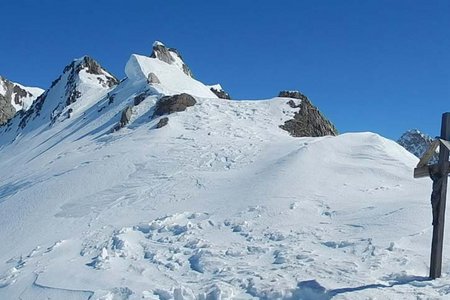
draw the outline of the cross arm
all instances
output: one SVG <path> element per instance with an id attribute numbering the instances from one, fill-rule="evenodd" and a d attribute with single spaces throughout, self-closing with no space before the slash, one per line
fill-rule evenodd
<path id="1" fill-rule="evenodd" d="M 414 178 L 430 177 L 430 174 L 438 173 L 440 170 L 440 165 L 439 164 L 435 164 L 431 165 L 428 165 L 414 168 Z M 449 162 L 445 162 L 444 165 L 444 173 L 446 173 L 446 174 L 450 173 L 450 166 Z"/>

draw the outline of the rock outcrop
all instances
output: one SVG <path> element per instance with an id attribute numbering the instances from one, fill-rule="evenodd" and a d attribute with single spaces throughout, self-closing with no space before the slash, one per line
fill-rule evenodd
<path id="1" fill-rule="evenodd" d="M 287 121 L 279 127 L 289 132 L 293 137 L 317 137 L 329 135 L 336 136 L 338 132 L 332 123 L 321 114 L 317 107 L 315 107 L 305 95 L 297 91 L 281 91 L 278 97 L 283 97 L 299 99 L 302 101 L 297 106 L 293 100 L 290 100 L 286 103 L 293 108 L 299 108 L 299 111 L 295 113 L 294 118 Z"/>
<path id="2" fill-rule="evenodd" d="M 156 41 L 153 45 L 153 51 L 150 57 L 155 58 L 156 58 L 169 64 L 175 65 L 179 67 L 184 73 L 190 77 L 194 77 L 191 70 L 190 69 L 184 62 L 182 58 L 180 53 L 176 49 L 172 48 L 167 48 L 163 43 Z"/>
<path id="3" fill-rule="evenodd" d="M 154 116 L 160 116 L 186 110 L 186 108 L 192 106 L 196 104 L 195 98 L 188 94 L 184 93 L 176 95 L 170 96 L 165 96 L 160 99 L 157 103 L 155 109 Z"/>
<path id="4" fill-rule="evenodd" d="M 158 77 L 152 72 L 148 74 L 148 77 L 147 82 L 150 84 L 159 84 L 161 83 Z"/>
<path id="5" fill-rule="evenodd" d="M 160 119 L 156 126 L 157 129 L 161 128 L 167 125 L 169 121 L 169 118 L 168 117 L 164 117 Z"/>
<path id="6" fill-rule="evenodd" d="M 210 89 L 218 98 L 231 100 L 231 97 L 229 93 L 228 94 L 225 90 L 221 89 L 223 88 L 219 85 L 215 86 L 211 86 Z"/>
<path id="7" fill-rule="evenodd" d="M 121 118 L 119 122 L 115 127 L 114 130 L 116 131 L 124 127 L 130 122 L 132 114 L 132 106 L 128 106 L 122 111 Z"/>
<path id="8" fill-rule="evenodd" d="M 0 125 L 4 124 L 16 114 L 16 112 L 24 110 L 25 111 L 31 106 L 33 102 L 37 97 L 43 93 L 43 90 L 38 88 L 31 88 L 25 87 L 21 85 L 10 81 L 4 77 L 0 76 Z"/>
<path id="9" fill-rule="evenodd" d="M 278 97 L 282 97 L 291 98 L 297 99 L 304 100 L 308 99 L 305 95 L 298 91 L 292 91 L 284 90 L 279 93 Z"/>
<path id="10" fill-rule="evenodd" d="M 4 124 L 9 120 L 15 115 L 16 111 L 14 107 L 11 103 L 11 99 L 0 94 L 0 125 Z"/>

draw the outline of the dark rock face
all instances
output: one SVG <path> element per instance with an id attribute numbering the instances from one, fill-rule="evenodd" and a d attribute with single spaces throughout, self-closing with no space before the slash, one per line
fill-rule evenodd
<path id="1" fill-rule="evenodd" d="M 432 137 L 428 135 L 423 133 L 416 129 L 412 129 L 414 130 L 409 130 L 403 134 L 397 142 L 399 144 L 411 153 L 420 158 L 422 157 L 425 152 L 429 147 L 433 141 Z M 435 154 L 430 162 L 438 162 L 438 156 L 439 155 Z"/>
<path id="2" fill-rule="evenodd" d="M 29 98 L 34 96 L 30 92 L 24 89 L 20 86 L 12 82 L 7 79 L 0 76 L 0 84 L 3 91 L 4 89 L 4 94 L 0 94 L 0 126 L 6 123 L 16 114 L 16 110 L 13 104 L 17 105 L 25 109 L 24 106 L 24 98 Z"/>
<path id="3" fill-rule="evenodd" d="M 140 104 L 143 100 L 144 101 L 147 96 L 148 95 L 144 92 L 145 93 L 142 93 L 138 95 L 134 98 L 134 104 L 135 106 Z"/>
<path id="4" fill-rule="evenodd" d="M 160 99 L 156 105 L 154 116 L 161 116 L 167 114 L 169 114 L 186 110 L 187 107 L 192 106 L 196 104 L 196 100 L 189 94 L 184 93 L 180 94 L 171 96 L 165 96 Z"/>
<path id="5" fill-rule="evenodd" d="M 156 42 L 155 42 L 153 46 L 153 51 L 150 57 L 155 58 L 156 58 L 169 64 L 174 64 L 176 60 L 175 57 L 178 57 L 182 62 L 183 60 L 179 51 L 173 48 L 168 48 L 164 45 L 162 43 Z M 181 66 L 184 73 L 189 76 L 193 78 L 193 76 L 192 72 L 188 66 L 183 62 L 182 66 Z"/>
<path id="6" fill-rule="evenodd" d="M 218 98 L 231 100 L 231 98 L 229 94 L 230 93 L 228 93 L 222 89 L 219 90 L 214 88 L 215 87 L 211 87 L 210 89 Z"/>
<path id="7" fill-rule="evenodd" d="M 124 127 L 124 126 L 128 124 L 131 118 L 132 114 L 132 108 L 131 106 L 127 106 L 122 112 L 120 121 L 116 128 L 116 130 L 117 130 Z"/>
<path id="8" fill-rule="evenodd" d="M 167 117 L 163 117 L 163 119 L 162 117 L 158 123 L 157 122 L 156 128 L 158 129 L 163 127 L 167 125 L 169 120 L 169 118 Z"/>
<path id="9" fill-rule="evenodd" d="M 106 77 L 106 81 L 102 78 L 97 78 L 102 86 L 107 87 L 111 87 L 118 84 L 119 80 L 113 76 L 109 75 L 95 60 L 88 56 L 84 56 L 80 62 L 76 61 L 72 62 L 72 63 L 65 67 L 64 72 L 65 73 L 70 71 L 72 76 L 72 74 L 77 74 L 83 69 L 85 69 L 87 73 L 95 75 L 103 75 Z"/>
<path id="10" fill-rule="evenodd" d="M 292 99 L 288 101 L 287 104 L 292 108 L 296 108 L 300 107 L 300 103 L 298 106 Z"/>
<path id="11" fill-rule="evenodd" d="M 16 111 L 12 104 L 11 103 L 10 99 L 0 94 L 0 125 L 2 125 L 6 123 L 15 115 Z"/>
<path id="12" fill-rule="evenodd" d="M 291 100 L 286 103 L 293 108 L 299 108 L 299 111 L 295 113 L 294 118 L 285 122 L 285 123 L 279 127 L 289 132 L 293 137 L 317 137 L 329 135 L 336 136 L 338 133 L 334 125 L 321 114 L 317 107 L 313 106 L 309 99 L 304 95 L 299 92 L 290 92 L 287 94 L 284 92 L 280 92 L 280 97 L 296 96 L 290 98 L 302 99 L 301 103 L 297 106 L 294 101 Z"/>
<path id="13" fill-rule="evenodd" d="M 293 98 L 295 99 L 306 100 L 308 99 L 305 95 L 298 91 L 292 91 L 284 90 L 286 91 L 281 91 L 278 96 L 279 97 Z M 292 101 L 291 99 L 290 101 Z"/>

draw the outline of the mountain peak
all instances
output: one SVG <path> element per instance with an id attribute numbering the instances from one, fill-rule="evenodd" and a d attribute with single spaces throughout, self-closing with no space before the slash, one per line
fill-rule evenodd
<path id="1" fill-rule="evenodd" d="M 407 150 L 411 153 L 418 157 L 421 157 L 433 141 L 433 138 L 417 129 L 411 129 L 402 134 L 402 135 L 397 142 Z"/>
<path id="2" fill-rule="evenodd" d="M 193 74 L 189 67 L 185 64 L 179 51 L 174 48 L 170 48 L 166 47 L 163 43 L 159 41 L 155 41 L 153 44 L 153 49 L 152 53 L 150 57 L 158 59 L 169 64 L 174 65 L 178 67 L 187 75 L 193 78 Z"/>
<path id="3" fill-rule="evenodd" d="M 37 97 L 43 93 L 43 89 L 32 87 L 26 87 L 20 84 L 11 81 L 0 75 L 0 125 L 5 123 L 15 115 L 19 111 L 25 111 L 31 106 L 33 102 Z"/>
<path id="4" fill-rule="evenodd" d="M 62 75 L 52 82 L 51 86 L 34 104 L 22 117 L 18 127 L 24 128 L 30 120 L 40 116 L 46 120 L 50 119 L 52 124 L 61 116 L 65 115 L 68 119 L 72 113 L 76 113 L 78 108 L 90 106 L 94 94 L 98 95 L 106 93 L 109 89 L 118 84 L 119 81 L 92 58 L 88 56 L 84 56 L 74 60 L 64 68 Z"/>

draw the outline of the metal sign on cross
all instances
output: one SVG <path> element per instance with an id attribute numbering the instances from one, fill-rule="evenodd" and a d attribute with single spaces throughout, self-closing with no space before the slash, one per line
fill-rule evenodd
<path id="1" fill-rule="evenodd" d="M 450 143 L 450 112 L 442 114 L 441 136 L 434 141 L 423 155 L 414 171 L 414 178 L 429 177 L 432 179 L 433 183 L 431 199 L 433 220 L 433 232 L 431 252 L 430 271 L 430 276 L 433 280 L 441 276 L 443 245 L 445 216 L 446 200 L 448 176 L 450 169 L 449 159 Z M 428 165 L 429 160 L 433 157 L 438 146 L 439 146 L 439 161 L 435 164 Z"/>

